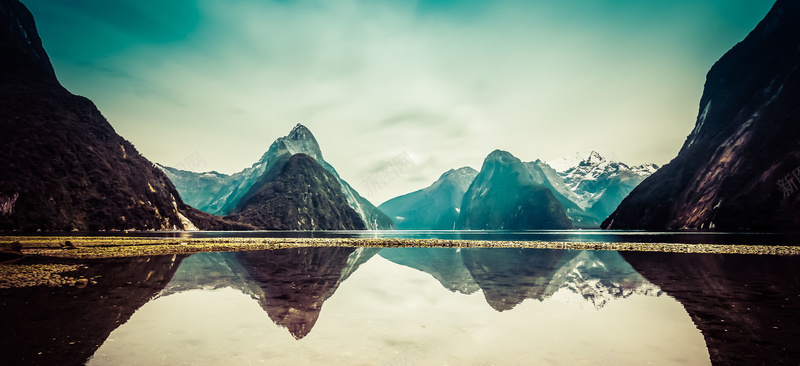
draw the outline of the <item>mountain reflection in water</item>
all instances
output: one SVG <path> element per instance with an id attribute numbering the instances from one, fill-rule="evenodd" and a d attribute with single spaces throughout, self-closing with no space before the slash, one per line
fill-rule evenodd
<path id="1" fill-rule="evenodd" d="M 168 286 L 162 292 L 162 296 L 195 289 L 235 288 L 255 299 L 276 325 L 286 328 L 297 340 L 309 335 L 319 316 L 324 302 L 331 297 L 342 282 L 376 254 L 393 262 L 428 273 L 450 291 L 469 294 L 482 290 L 488 304 L 497 311 L 510 310 L 526 299 L 545 300 L 563 288 L 580 295 L 598 309 L 615 298 L 638 294 L 658 296 L 660 291 L 641 276 L 616 252 L 513 249 L 392 248 L 381 249 L 332 247 L 328 248 L 301 248 L 264 251 L 197 254 L 185 260 Z"/>
<path id="2" fill-rule="evenodd" d="M 366 363 L 392 364 L 397 357 L 412 357 L 415 364 L 467 363 L 529 363 L 533 359 L 556 364 L 731 364 L 741 357 L 755 362 L 758 356 L 772 364 L 787 364 L 796 359 L 798 284 L 797 260 L 793 257 L 636 253 L 529 249 L 367 248 L 328 247 L 221 253 L 202 253 L 184 257 L 177 256 L 85 261 L 87 276 L 98 276 L 98 284 L 82 288 L 35 288 L 2 290 L 1 326 L 14 336 L 2 336 L 3 357 L 12 364 L 80 364 L 92 355 L 89 364 L 164 364 L 204 359 L 207 364 L 252 363 L 259 361 L 274 363 Z M 759 347 L 742 347 L 753 339 L 759 342 Z"/>
<path id="3" fill-rule="evenodd" d="M 481 289 L 489 306 L 498 311 L 510 310 L 526 299 L 545 300 L 560 290 L 565 289 L 580 295 L 599 309 L 613 298 L 630 296 L 635 293 L 658 296 L 660 291 L 641 276 L 616 252 L 515 249 L 502 248 L 498 249 L 402 248 L 382 249 L 379 255 L 395 263 L 417 269 L 430 274 L 449 290 L 469 294 Z"/>

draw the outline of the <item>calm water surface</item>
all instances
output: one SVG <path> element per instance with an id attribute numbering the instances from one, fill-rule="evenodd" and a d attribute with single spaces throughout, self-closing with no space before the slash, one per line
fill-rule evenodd
<path id="1" fill-rule="evenodd" d="M 303 248 L 251 252 L 217 253 L 104 260 L 59 260 L 87 265 L 80 273 L 98 282 L 83 288 L 36 288 L 0 290 L 1 351 L 5 364 L 174 365 L 530 365 L 688 365 L 733 364 L 796 365 L 800 359 L 800 259 L 793 257 L 525 249 L 375 248 Z"/>

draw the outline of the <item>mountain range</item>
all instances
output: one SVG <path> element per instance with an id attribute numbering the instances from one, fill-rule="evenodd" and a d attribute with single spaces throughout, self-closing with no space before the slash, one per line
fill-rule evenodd
<path id="1" fill-rule="evenodd" d="M 518 230 L 543 229 L 596 228 L 635 186 L 659 168 L 655 164 L 649 164 L 631 167 L 623 163 L 605 159 L 596 152 L 579 153 L 572 157 L 550 162 L 541 161 L 523 162 L 508 152 L 497 150 L 486 157 L 480 172 L 468 167 L 448 171 L 429 187 L 386 201 L 378 207 L 394 220 L 398 229 L 436 230 L 459 229 L 503 229 Z"/>
<path id="2" fill-rule="evenodd" d="M 367 228 L 372 230 L 381 229 L 390 229 L 394 227 L 391 220 L 341 178 L 333 167 L 323 159 L 321 150 L 313 134 L 304 126 L 298 123 L 287 136 L 276 139 L 258 161 L 250 167 L 231 175 L 214 172 L 197 173 L 158 165 L 175 185 L 181 196 L 187 203 L 205 212 L 216 215 L 235 215 L 228 217 L 240 219 L 249 216 L 238 213 L 244 208 L 248 208 L 253 216 L 252 204 L 247 201 L 281 171 L 285 162 L 295 155 L 302 154 L 310 157 L 313 162 L 306 161 L 304 165 L 308 168 L 318 164 L 322 169 L 308 170 L 304 173 L 316 175 L 319 181 L 324 181 L 331 185 L 337 185 L 348 206 L 360 217 L 360 223 L 349 221 L 341 224 L 325 226 L 330 227 L 353 229 Z M 280 226 L 258 225 L 259 221 L 256 226 L 266 229 L 297 229 L 297 225 Z M 342 207 L 328 205 L 342 212 L 348 211 Z M 293 200 L 300 197 L 284 197 Z M 325 221 L 322 216 L 316 222 Z M 334 197 L 330 194 L 325 195 L 329 197 Z M 264 212 L 258 214 L 263 216 Z"/>
<path id="3" fill-rule="evenodd" d="M 318 142 L 307 128 L 298 124 L 287 136 L 277 139 L 254 165 L 235 174 L 189 172 L 151 163 L 130 142 L 119 136 L 90 100 L 70 93 L 59 82 L 38 35 L 32 15 L 19 0 L 1 0 L 0 9 L 0 129 L 0 230 L 45 231 L 151 230 L 358 229 L 412 229 L 484 229 L 516 230 L 586 228 L 665 230 L 777 231 L 800 229 L 800 127 L 796 122 L 800 113 L 800 78 L 797 71 L 800 60 L 800 4 L 789 0 L 779 0 L 755 29 L 716 63 L 708 73 L 695 125 L 675 159 L 660 169 L 654 165 L 631 166 L 606 159 L 594 152 L 571 159 L 524 162 L 505 151 L 493 151 L 484 161 L 480 171 L 464 168 L 448 171 L 429 187 L 385 202 L 379 209 L 357 193 L 323 158 Z"/>

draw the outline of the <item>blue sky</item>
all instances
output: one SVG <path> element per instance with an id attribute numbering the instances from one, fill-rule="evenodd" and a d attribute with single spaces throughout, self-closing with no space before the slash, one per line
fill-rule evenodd
<path id="1" fill-rule="evenodd" d="M 525 160 L 548 160 L 591 149 L 629 163 L 666 163 L 674 156 L 693 127 L 706 72 L 720 56 L 748 34 L 774 3 L 770 0 L 684 0 L 662 1 L 624 0 L 494 0 L 408 0 L 243 0 L 163 1 L 141 0 L 23 0 L 36 18 L 41 37 L 64 86 L 93 100 L 119 133 L 153 161 L 174 166 L 191 160 L 190 168 L 233 173 L 255 162 L 275 138 L 285 135 L 297 122 L 308 126 L 320 142 L 326 159 L 358 190 L 397 155 L 408 154 L 416 164 L 369 196 L 374 203 L 426 186 L 446 170 L 467 165 L 478 168 L 486 154 L 499 147 Z"/>

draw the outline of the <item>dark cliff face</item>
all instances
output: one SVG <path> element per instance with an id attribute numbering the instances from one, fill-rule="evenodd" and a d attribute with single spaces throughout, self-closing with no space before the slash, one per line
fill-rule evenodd
<path id="1" fill-rule="evenodd" d="M 26 7 L 17 0 L 2 0 L 0 4 L 0 48 L 2 56 L 0 60 L 0 78 L 3 82 L 3 86 L 41 84 L 52 87 L 60 88 L 48 56 L 42 47 L 42 43 L 38 35 L 33 17 Z"/>
<path id="2" fill-rule="evenodd" d="M 604 223 L 602 227 L 613 229 L 652 229 L 783 230 L 800 230 L 800 104 L 800 2 L 788 0 L 778 0 L 766 17 L 748 36 L 720 59 L 708 73 L 696 125 L 676 158 L 639 185 Z"/>
<path id="3" fill-rule="evenodd" d="M 563 206 L 547 187 L 535 183 L 528 170 L 521 161 L 509 153 L 498 150 L 486 157 L 480 172 L 470 186 L 463 198 L 459 217 L 455 228 L 465 229 L 514 230 L 559 229 L 571 228 L 572 224 Z"/>
<path id="4" fill-rule="evenodd" d="M 177 192 L 165 175 L 135 149 L 132 144 L 119 136 L 90 100 L 71 94 L 60 85 L 40 41 L 31 15 L 23 5 L 15 0 L 1 0 L 0 6 L 0 128 L 0 230 L 67 230 L 186 229 L 189 225 L 179 216 L 192 217 L 203 228 L 221 228 L 232 225 L 196 211 L 183 204 Z"/>
<path id="5" fill-rule="evenodd" d="M 255 184 L 251 190 L 243 199 L 244 203 L 235 214 L 226 217 L 229 219 L 253 225 L 260 229 L 271 230 L 361 230 L 365 229 L 364 223 L 354 209 L 349 206 L 337 179 L 310 156 L 303 154 L 295 154 L 283 164 L 278 164 L 264 176 L 261 182 Z"/>
<path id="6" fill-rule="evenodd" d="M 695 254 L 621 252 L 626 261 L 648 280 L 682 304 L 704 336 L 713 365 L 796 365 L 800 355 L 800 349 L 796 345 L 800 315 L 797 311 L 800 301 L 798 295 L 800 287 L 800 259 L 793 256 Z"/>

